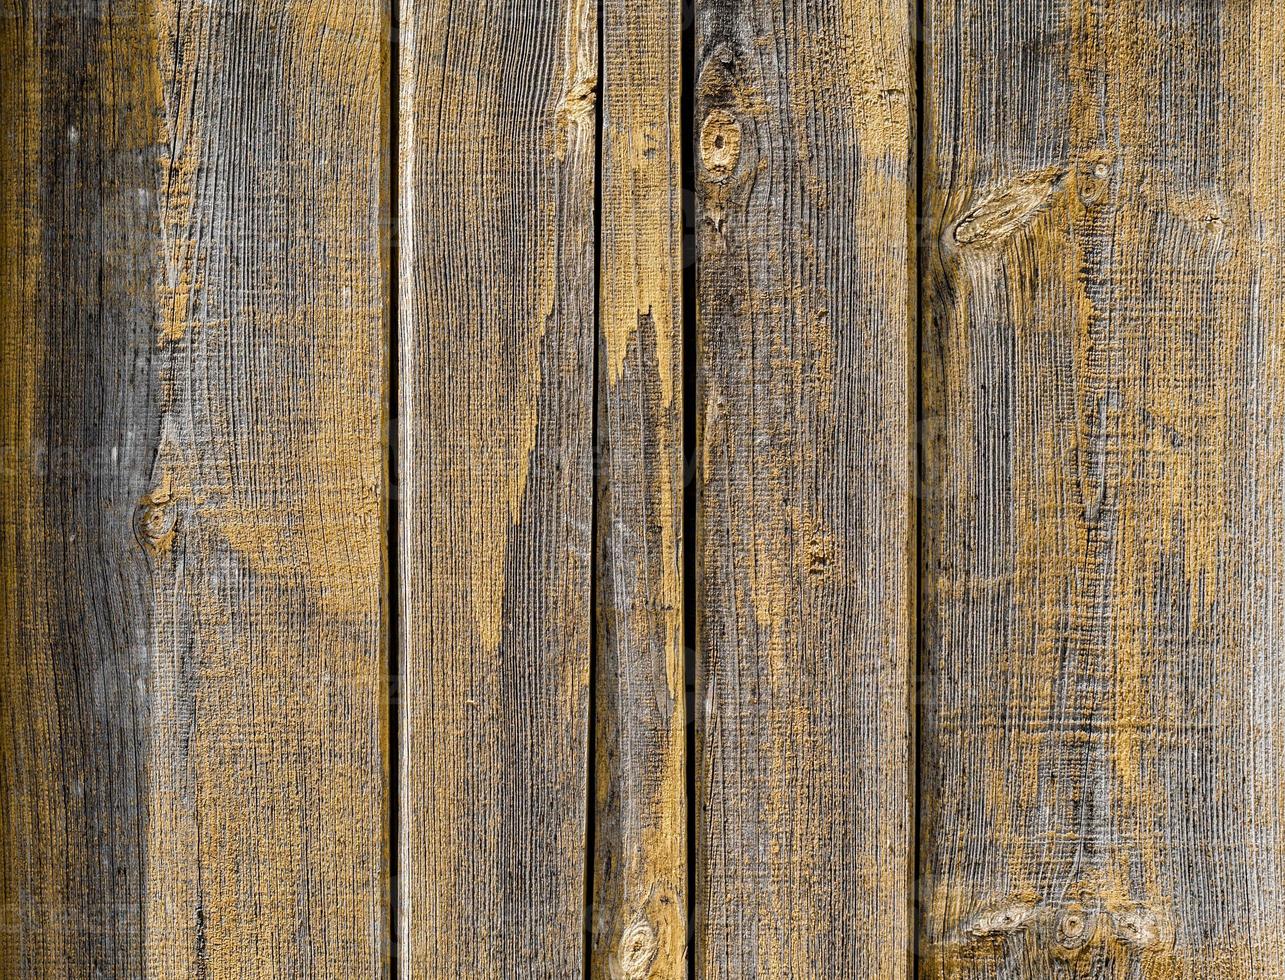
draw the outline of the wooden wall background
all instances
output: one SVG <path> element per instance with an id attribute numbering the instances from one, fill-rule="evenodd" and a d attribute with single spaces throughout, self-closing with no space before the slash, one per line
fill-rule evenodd
<path id="1" fill-rule="evenodd" d="M 0 0 L 0 978 L 1081 978 L 1184 980 L 1285 978 L 1285 222 L 1285 17 L 1262 0 Z"/>

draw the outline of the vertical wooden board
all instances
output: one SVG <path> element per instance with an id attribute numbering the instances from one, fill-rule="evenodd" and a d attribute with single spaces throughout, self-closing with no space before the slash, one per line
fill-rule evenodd
<path id="1" fill-rule="evenodd" d="M 0 443 L 4 450 L 0 509 L 0 597 L 4 648 L 0 677 L 0 811 L 2 815 L 0 974 L 16 977 L 142 975 L 147 886 L 144 841 L 148 739 L 147 661 L 150 656 L 151 574 L 133 528 L 134 505 L 146 492 L 158 439 L 157 408 L 146 365 L 154 346 L 152 288 L 157 217 L 155 203 L 136 194 L 138 187 L 155 188 L 154 56 L 150 39 L 129 15 L 108 18 L 91 11 L 52 16 L 46 3 L 6 3 L 0 11 L 0 72 L 2 76 L 0 151 L 0 269 Z"/>
<path id="2" fill-rule="evenodd" d="M 637 979 L 685 978 L 687 941 L 686 760 L 682 534 L 684 488 L 681 132 L 680 117 L 681 12 L 678 0 L 606 0 L 603 12 L 603 120 L 601 158 L 600 328 L 598 346 L 596 690 L 596 791 L 593 976 Z"/>
<path id="3" fill-rule="evenodd" d="M 0 971 L 6 976 L 255 977 L 380 975 L 385 953 L 384 873 L 382 415 L 384 376 L 381 145 L 384 125 L 384 18 L 376 0 L 352 3 L 47 2 L 10 0 L 0 20 L 3 120 L 3 492 L 0 499 L 4 626 L 0 785 L 4 800 Z"/>
<path id="4" fill-rule="evenodd" d="M 408 0 L 402 4 L 400 91 L 400 417 L 401 744 L 400 961 L 404 977 L 580 977 L 584 967 L 588 698 L 590 646 L 597 14 L 590 0 L 523 0 L 505 5 L 475 0 Z"/>
<path id="5" fill-rule="evenodd" d="M 1285 380 L 1280 292 L 1285 164 L 1285 27 L 1266 0 L 1213 4 L 1173 0 L 1066 3 L 932 0 L 926 45 L 923 348 L 926 483 L 921 600 L 924 682 L 921 783 L 925 977 L 1273 978 L 1285 976 L 1283 669 L 1281 665 Z"/>
<path id="6" fill-rule="evenodd" d="M 888 2 L 699 0 L 695 39 L 698 208 L 698 426 L 701 455 L 698 511 L 697 872 L 695 969 L 701 977 L 906 977 L 910 961 L 911 777 L 914 538 L 912 493 L 914 408 L 913 83 L 909 4 Z"/>

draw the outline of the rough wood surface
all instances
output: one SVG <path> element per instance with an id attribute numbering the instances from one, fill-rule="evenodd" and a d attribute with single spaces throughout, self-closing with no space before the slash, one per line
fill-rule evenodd
<path id="1" fill-rule="evenodd" d="M 921 794 L 925 977 L 1279 978 L 1285 976 L 1285 770 L 1282 559 L 1285 510 L 1285 380 L 1281 283 L 1285 208 L 1285 22 L 1269 0 L 1208 3 L 1166 0 L 1067 3 L 931 0 L 926 52 L 924 220 L 925 264 L 923 380 L 927 440 L 922 579 L 924 697 Z"/>
<path id="2" fill-rule="evenodd" d="M 695 970 L 703 978 L 903 978 L 910 962 L 911 705 L 914 539 L 912 494 L 914 390 L 913 83 L 909 5 L 878 0 L 832 3 L 809 0 L 698 0 L 696 30 L 696 157 L 698 188 L 698 430 L 701 449 L 698 530 L 697 871 Z"/>
<path id="3" fill-rule="evenodd" d="M 383 344 L 380 235 L 384 25 L 380 3 L 6 0 L 1 11 L 0 254 L 0 436 L 4 449 L 0 507 L 3 657 L 0 663 L 1 973 L 8 978 L 378 976 L 384 951 L 383 554 L 381 528 Z"/>
<path id="4" fill-rule="evenodd" d="M 515 3 L 406 0 L 402 3 L 400 177 L 400 535 L 402 664 L 400 922 L 402 975 L 408 978 L 581 977 L 585 962 L 586 824 L 592 486 L 595 132 L 598 42 L 596 8 L 589 0 L 521 0 Z"/>
<path id="5" fill-rule="evenodd" d="M 682 561 L 683 486 L 683 365 L 680 45 L 682 21 L 678 1 L 605 0 L 603 11 L 603 122 L 601 156 L 600 321 L 598 359 L 596 686 L 596 771 L 595 873 L 592 900 L 593 976 L 623 980 L 667 980 L 686 976 L 687 923 L 685 681 Z"/>

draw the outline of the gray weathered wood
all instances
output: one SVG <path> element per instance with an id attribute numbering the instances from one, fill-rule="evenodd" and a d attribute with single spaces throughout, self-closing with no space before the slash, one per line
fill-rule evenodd
<path id="1" fill-rule="evenodd" d="M 911 961 L 911 686 L 913 646 L 913 413 L 914 332 L 911 37 L 908 4 L 872 0 L 842 4 L 807 0 L 698 0 L 696 34 L 699 476 L 696 900 L 695 973 L 702 978 L 905 978 Z"/>
<path id="2" fill-rule="evenodd" d="M 924 208 L 924 402 L 927 433 L 922 585 L 924 700 L 921 779 L 925 977 L 1279 978 L 1285 976 L 1285 751 L 1279 715 L 1285 688 L 1281 656 L 1285 409 L 1281 289 L 1285 181 L 1285 26 L 1274 3 L 1131 0 L 1110 4 L 932 0 L 927 33 Z"/>

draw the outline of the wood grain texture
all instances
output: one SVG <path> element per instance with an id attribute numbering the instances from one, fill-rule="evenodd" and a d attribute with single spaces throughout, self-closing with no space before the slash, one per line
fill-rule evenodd
<path id="1" fill-rule="evenodd" d="M 384 22 L 379 2 L 6 1 L 0 21 L 0 69 L 3 79 L 0 417 L 4 455 L 0 540 L 4 646 L 0 670 L 3 930 L 0 934 L 0 972 L 7 977 L 252 977 L 380 975 L 384 953 L 383 536 L 381 523 L 384 281 L 381 254 Z"/>
<path id="2" fill-rule="evenodd" d="M 695 970 L 703 978 L 902 978 L 910 962 L 911 695 L 914 586 L 913 425 L 914 409 L 913 78 L 908 4 L 878 1 L 698 0 L 695 44 L 698 207 L 698 428 L 701 453 L 698 512 L 697 871 Z"/>
<path id="3" fill-rule="evenodd" d="M 603 7 L 603 118 L 600 178 L 600 325 L 598 345 L 596 692 L 596 806 L 593 902 L 593 976 L 617 980 L 663 980 L 686 977 L 687 911 L 685 674 L 682 565 L 684 489 L 681 131 L 680 118 L 681 12 L 677 1 L 606 0 Z"/>
<path id="4" fill-rule="evenodd" d="M 402 664 L 400 922 L 403 977 L 581 977 L 585 962 L 585 843 L 591 600 L 595 142 L 598 45 L 596 7 L 587 0 L 526 0 L 502 5 L 476 0 L 407 0 L 402 4 L 400 172 L 400 539 Z"/>
<path id="5" fill-rule="evenodd" d="M 1265 1 L 1120 0 L 1109 4 L 931 0 L 925 57 L 924 316 L 925 499 L 921 604 L 925 690 L 921 778 L 925 977 L 1275 978 L 1285 976 L 1285 770 L 1282 561 L 1284 557 L 1285 327 L 1280 291 L 1285 189 L 1285 30 L 1277 7 Z"/>

